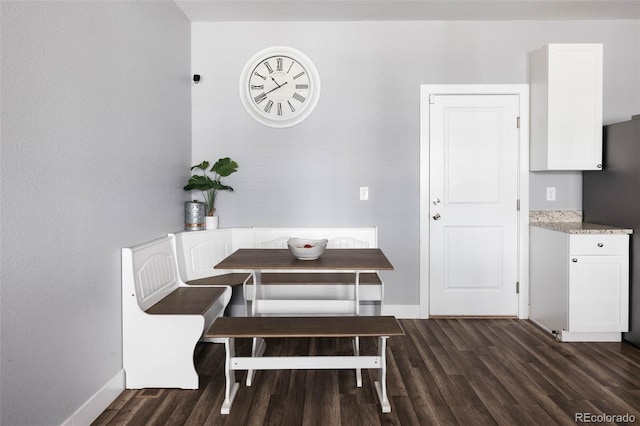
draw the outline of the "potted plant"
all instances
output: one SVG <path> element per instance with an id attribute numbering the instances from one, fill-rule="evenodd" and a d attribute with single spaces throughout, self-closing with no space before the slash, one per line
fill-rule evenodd
<path id="1" fill-rule="evenodd" d="M 221 183 L 221 178 L 226 177 L 237 171 L 239 164 L 227 157 L 221 158 L 213 165 L 209 172 L 214 174 L 210 177 L 207 173 L 210 164 L 207 160 L 190 168 L 191 172 L 195 169 L 201 170 L 203 174 L 197 174 L 193 175 L 189 178 L 188 183 L 184 188 L 185 191 L 198 190 L 202 193 L 206 207 L 207 223 L 207 229 L 214 229 L 218 227 L 213 218 L 215 211 L 215 202 L 218 191 L 233 191 L 232 187 Z M 211 226 L 208 225 L 211 221 Z"/>

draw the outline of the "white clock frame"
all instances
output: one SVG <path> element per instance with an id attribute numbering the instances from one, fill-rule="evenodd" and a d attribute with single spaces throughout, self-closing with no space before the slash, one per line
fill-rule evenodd
<path id="1" fill-rule="evenodd" d="M 259 51 L 249 59 L 242 71 L 239 83 L 240 98 L 244 107 L 251 117 L 263 125 L 276 128 L 284 128 L 296 125 L 303 121 L 312 113 L 316 106 L 320 95 L 320 77 L 314 64 L 305 54 L 294 48 L 283 46 L 273 46 Z M 290 108 L 289 114 L 280 116 L 276 112 L 272 113 L 265 111 L 265 107 L 254 99 L 261 94 L 259 92 L 250 88 L 252 77 L 256 68 L 263 65 L 266 60 L 278 56 L 287 57 L 298 63 L 304 69 L 308 82 L 309 89 L 304 91 L 306 95 L 304 102 L 295 102 L 296 110 L 292 104 L 284 106 L 283 112 Z M 274 80 L 276 87 L 268 90 L 262 94 L 272 91 L 278 91 L 285 83 L 280 85 Z M 288 87 L 287 92 L 293 92 Z M 281 69 L 280 74 L 286 73 Z"/>

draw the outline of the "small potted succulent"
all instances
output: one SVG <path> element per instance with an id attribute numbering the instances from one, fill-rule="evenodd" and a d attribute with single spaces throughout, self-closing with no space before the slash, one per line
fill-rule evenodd
<path id="1" fill-rule="evenodd" d="M 202 193 L 206 207 L 206 215 L 207 229 L 216 229 L 218 216 L 214 216 L 215 210 L 215 202 L 218 191 L 233 191 L 232 187 L 221 183 L 221 178 L 226 177 L 237 171 L 239 164 L 227 157 L 221 158 L 209 169 L 210 164 L 207 160 L 190 168 L 191 172 L 195 169 L 201 170 L 203 174 L 197 174 L 193 175 L 189 178 L 188 183 L 184 188 L 185 191 L 198 190 Z M 211 176 L 207 175 L 207 170 L 214 175 Z"/>

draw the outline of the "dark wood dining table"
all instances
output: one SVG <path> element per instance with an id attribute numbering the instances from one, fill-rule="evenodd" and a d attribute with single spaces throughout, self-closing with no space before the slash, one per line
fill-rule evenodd
<path id="1" fill-rule="evenodd" d="M 324 302 L 338 309 L 342 306 L 353 306 L 352 314 L 359 315 L 359 299 L 360 273 L 367 271 L 393 270 L 393 266 L 384 254 L 380 248 L 352 248 L 326 249 L 317 260 L 299 260 L 287 249 L 252 249 L 239 249 L 230 255 L 215 266 L 216 269 L 243 270 L 250 270 L 253 275 L 253 291 L 251 311 L 246 314 L 256 315 L 257 300 L 263 306 L 275 306 L 276 301 L 266 300 L 261 300 L 262 273 L 275 271 L 288 273 L 301 272 L 306 274 L 334 272 L 353 273 L 353 278 L 349 284 L 354 284 L 354 296 L 353 301 L 322 301 L 314 300 L 313 305 L 318 308 Z M 279 301 L 281 307 L 293 301 Z M 310 279 L 308 284 L 316 280 Z M 317 284 L 326 283 L 325 281 L 321 281 Z M 283 311 L 284 314 L 292 312 Z"/>

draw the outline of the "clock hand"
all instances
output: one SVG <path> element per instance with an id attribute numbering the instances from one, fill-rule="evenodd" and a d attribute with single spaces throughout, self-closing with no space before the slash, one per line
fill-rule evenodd
<path id="1" fill-rule="evenodd" d="M 265 91 L 265 95 L 270 93 L 282 87 L 288 83 L 289 82 L 286 82 L 281 85 L 278 85 L 278 86 L 266 92 Z M 276 83 L 277 85 L 277 82 Z"/>

